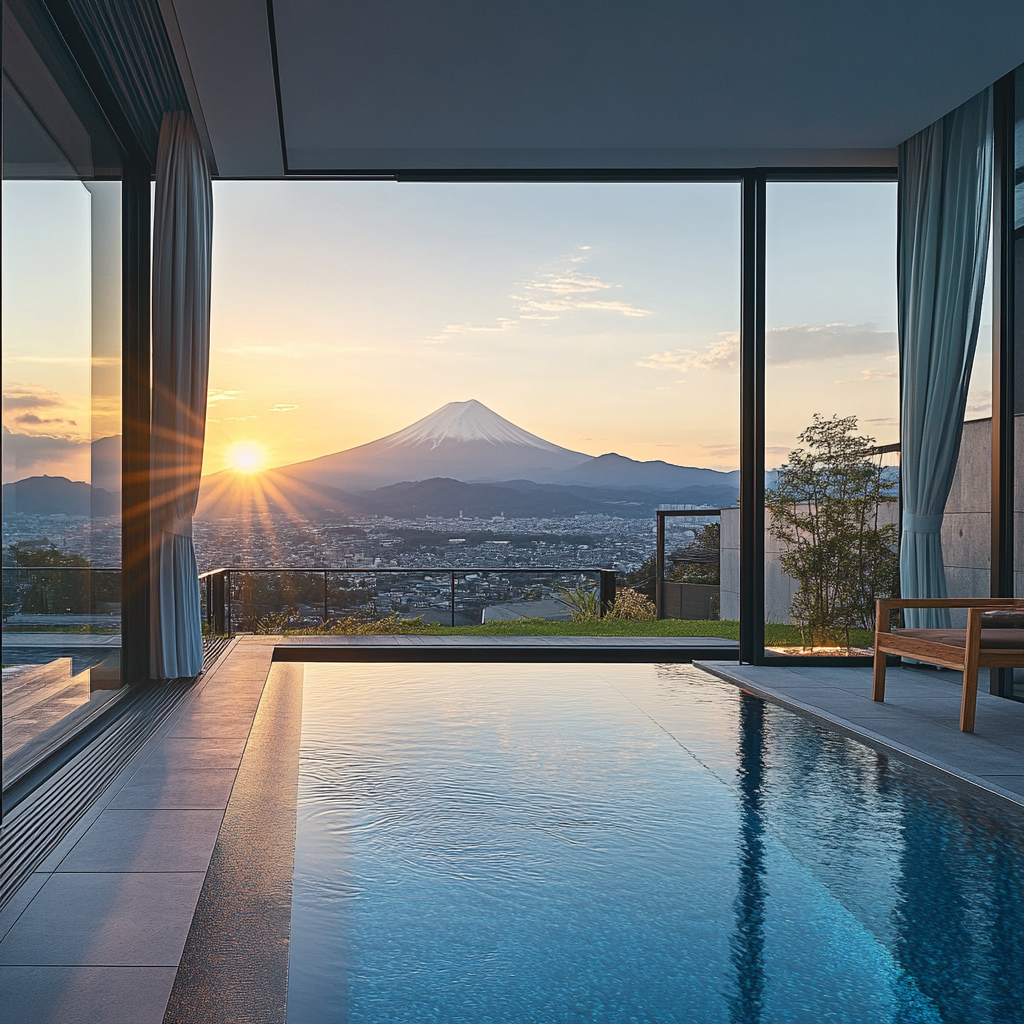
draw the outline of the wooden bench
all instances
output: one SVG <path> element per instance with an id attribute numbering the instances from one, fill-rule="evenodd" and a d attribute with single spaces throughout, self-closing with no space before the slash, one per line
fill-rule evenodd
<path id="1" fill-rule="evenodd" d="M 876 624 L 872 699 L 883 703 L 885 690 L 886 655 L 900 655 L 933 665 L 963 671 L 960 730 L 974 732 L 979 668 L 1001 668 L 1024 667 L 1024 628 L 983 628 L 983 613 L 996 610 L 1024 612 L 1024 600 L 1009 598 L 1001 599 L 880 599 L 876 601 Z M 890 629 L 890 612 L 908 608 L 964 608 L 968 610 L 967 630 L 945 629 Z"/>

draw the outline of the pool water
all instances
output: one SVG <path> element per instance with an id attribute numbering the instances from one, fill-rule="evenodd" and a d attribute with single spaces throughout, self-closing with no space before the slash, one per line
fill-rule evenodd
<path id="1" fill-rule="evenodd" d="M 288 1003 L 288 1022 L 685 1022 L 743 1024 L 778 1022 L 1024 1022 L 1024 822 L 1013 808 L 973 795 L 686 666 L 346 664 L 305 666 Z"/>

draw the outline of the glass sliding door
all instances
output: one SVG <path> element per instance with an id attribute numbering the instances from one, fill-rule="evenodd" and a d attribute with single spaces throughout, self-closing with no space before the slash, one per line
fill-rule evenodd
<path id="1" fill-rule="evenodd" d="M 870 652 L 875 597 L 894 595 L 898 587 L 899 403 L 896 266 L 897 186 L 895 182 L 768 182 L 766 212 L 765 479 L 765 655 L 845 656 Z"/>
<path id="2" fill-rule="evenodd" d="M 3 340 L 3 741 L 5 781 L 31 760 L 33 753 L 86 716 L 119 685 L 120 563 L 120 477 L 121 209 L 120 158 L 114 141 L 44 11 L 33 3 L 4 2 L 2 252 Z"/>
<path id="3" fill-rule="evenodd" d="M 574 601 L 596 607 L 592 582 L 536 586 L 512 575 L 501 588 L 477 567 L 613 568 L 633 618 L 655 614 L 655 513 L 658 508 L 691 511 L 686 529 L 672 520 L 667 541 L 668 629 L 735 638 L 738 615 L 738 375 L 740 187 L 737 182 L 671 183 L 244 182 L 217 181 L 209 416 L 195 538 L 202 572 L 229 566 L 381 570 L 364 584 L 392 597 L 331 607 L 283 599 L 256 629 L 286 620 L 314 629 L 318 606 L 329 631 L 376 627 L 369 619 L 419 619 L 407 631 L 450 623 L 447 569 L 459 569 L 457 600 L 462 624 L 498 629 L 491 618 L 570 617 Z M 386 573 L 390 569 L 424 569 L 423 591 L 404 590 Z"/>

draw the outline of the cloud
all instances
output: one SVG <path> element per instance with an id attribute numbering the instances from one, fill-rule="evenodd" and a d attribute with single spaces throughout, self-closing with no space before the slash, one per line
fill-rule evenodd
<path id="1" fill-rule="evenodd" d="M 63 401 L 56 392 L 48 391 L 44 394 L 31 391 L 21 385 L 5 385 L 2 399 L 4 411 L 53 408 L 63 405 Z"/>
<path id="2" fill-rule="evenodd" d="M 895 350 L 897 342 L 895 331 L 882 331 L 877 324 L 869 323 L 855 324 L 834 323 L 819 326 L 803 325 L 777 328 L 767 332 L 766 347 L 767 361 L 772 365 L 782 367 L 804 362 L 869 355 L 887 355 Z"/>
<path id="3" fill-rule="evenodd" d="M 898 379 L 898 372 L 884 371 L 873 369 L 866 369 L 861 371 L 861 375 L 859 378 L 843 380 L 837 380 L 835 384 L 845 384 L 869 382 L 894 379 Z"/>
<path id="4" fill-rule="evenodd" d="M 739 351 L 739 338 L 737 334 L 724 332 L 702 352 L 689 349 L 681 349 L 652 354 L 637 361 L 636 365 L 645 368 L 677 372 L 730 370 L 738 367 Z"/>
<path id="5" fill-rule="evenodd" d="M 82 410 L 73 406 L 63 395 L 52 389 L 25 382 L 9 381 L 3 386 L 3 407 L 5 424 L 18 428 L 26 435 L 44 433 L 48 435 L 58 432 L 68 436 L 81 435 L 77 420 L 71 416 L 79 416 Z"/>
<path id="6" fill-rule="evenodd" d="M 965 411 L 966 418 L 983 418 L 992 416 L 992 393 L 990 389 L 980 389 L 969 395 L 969 399 Z"/>
<path id="7" fill-rule="evenodd" d="M 95 366 L 118 366 L 121 361 L 119 357 L 65 356 L 24 355 L 3 356 L 3 362 L 10 364 L 78 365 L 85 364 Z"/>
<path id="8" fill-rule="evenodd" d="M 240 395 L 244 394 L 244 391 L 238 390 L 208 389 L 207 401 L 208 405 L 215 404 L 219 402 L 237 400 Z"/>
<path id="9" fill-rule="evenodd" d="M 38 475 L 63 476 L 73 480 L 88 480 L 90 476 L 90 462 L 91 446 L 88 441 L 49 435 L 33 435 L 10 431 L 5 425 L 3 431 L 3 481 L 8 482 Z"/>
<path id="10" fill-rule="evenodd" d="M 249 420 L 254 420 L 259 417 L 255 414 L 251 414 L 243 416 L 224 417 L 217 422 L 243 422 Z"/>
<path id="11" fill-rule="evenodd" d="M 575 265 L 587 261 L 590 246 L 577 246 L 577 253 L 561 257 L 556 263 L 556 269 L 550 272 L 538 272 L 533 279 L 520 283 L 517 287 L 522 293 L 509 296 L 519 312 L 518 318 L 497 317 L 492 325 L 479 325 L 469 322 L 450 324 L 437 333 L 424 339 L 429 344 L 443 343 L 456 336 L 483 333 L 502 333 L 520 327 L 522 320 L 559 320 L 562 313 L 577 310 L 592 310 L 612 312 L 631 317 L 642 317 L 653 315 L 651 311 L 617 299 L 597 297 L 621 286 L 582 274 Z"/>
<path id="12" fill-rule="evenodd" d="M 279 413 L 288 412 L 297 410 L 300 407 L 296 404 L 278 403 L 268 409 L 269 412 Z"/>
<path id="13" fill-rule="evenodd" d="M 781 368 L 803 363 L 868 355 L 880 355 L 888 358 L 896 344 L 896 332 L 880 330 L 876 324 L 869 323 L 857 324 L 833 323 L 824 325 L 799 325 L 776 328 L 766 331 L 766 363 L 772 367 Z M 708 371 L 716 372 L 736 370 L 739 364 L 739 335 L 732 332 L 723 332 L 702 351 L 681 349 L 651 354 L 638 361 L 637 366 L 658 370 L 671 370 L 675 372 Z M 896 375 L 875 371 L 864 371 L 864 380 L 888 379 Z"/>
<path id="14" fill-rule="evenodd" d="M 24 425 L 34 425 L 67 424 L 73 426 L 78 426 L 75 420 L 59 418 L 42 418 L 33 413 L 25 413 L 14 417 L 14 422 Z"/>
<path id="15" fill-rule="evenodd" d="M 638 307 L 630 303 L 612 299 L 601 299 L 594 297 L 622 286 L 603 281 L 597 277 L 584 275 L 572 265 L 563 270 L 539 274 L 532 280 L 523 283 L 521 287 L 526 294 L 509 296 L 518 306 L 522 319 L 559 319 L 558 314 L 574 310 L 598 310 L 618 313 L 631 317 L 643 317 L 652 315 L 652 311 Z M 569 263 L 582 262 L 587 257 L 575 256 L 566 258 Z"/>
<path id="16" fill-rule="evenodd" d="M 495 326 L 480 326 L 469 323 L 465 323 L 448 325 L 435 335 L 428 337 L 426 341 L 432 343 L 439 343 L 444 342 L 455 336 L 480 333 L 503 333 L 518 326 L 518 320 L 506 318 L 497 318 Z"/>

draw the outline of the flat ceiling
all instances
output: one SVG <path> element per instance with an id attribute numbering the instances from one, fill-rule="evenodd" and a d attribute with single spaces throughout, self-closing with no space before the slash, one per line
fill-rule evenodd
<path id="1" fill-rule="evenodd" d="M 856 4 L 810 0 L 628 0 L 511 0 L 493 4 L 474 0 L 217 0 L 161 0 L 169 29 L 180 37 L 179 58 L 201 104 L 221 177 L 462 169 L 728 168 L 754 166 L 892 166 L 898 144 L 1024 61 L 1024 4 L 1019 0 L 870 0 Z"/>

